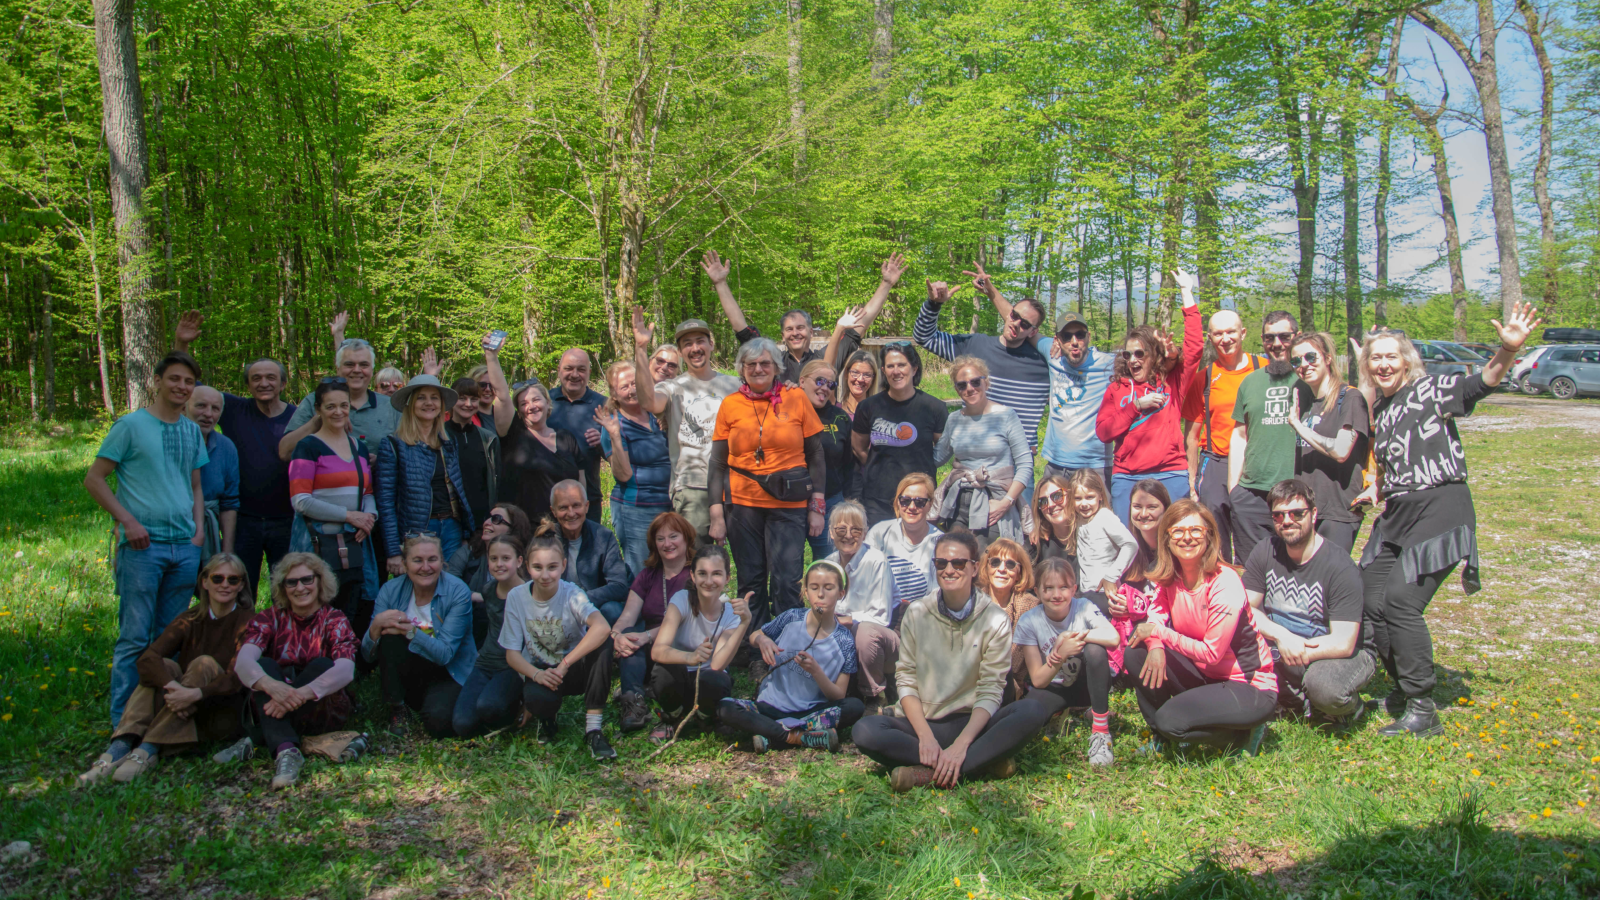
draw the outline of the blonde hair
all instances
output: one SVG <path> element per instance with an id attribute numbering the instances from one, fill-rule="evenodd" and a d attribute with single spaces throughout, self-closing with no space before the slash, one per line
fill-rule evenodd
<path id="1" fill-rule="evenodd" d="M 799 378 L 803 380 L 810 377 L 816 372 L 824 369 L 834 372 L 837 380 L 838 373 L 836 367 L 822 359 L 814 359 L 803 366 L 799 374 Z"/>
<path id="2" fill-rule="evenodd" d="M 1367 333 L 1363 339 L 1359 355 L 1359 380 L 1362 391 L 1370 397 L 1375 397 L 1380 391 L 1371 375 L 1368 362 L 1374 344 L 1377 340 L 1390 339 L 1396 342 L 1398 351 L 1406 370 L 1401 386 L 1408 384 L 1425 374 L 1425 367 L 1414 345 L 1403 331 L 1381 328 Z"/>
<path id="3" fill-rule="evenodd" d="M 406 378 L 403 372 L 397 368 L 392 366 L 388 366 L 377 372 L 373 378 L 374 382 L 393 381 L 405 382 Z"/>
<path id="4" fill-rule="evenodd" d="M 864 533 L 867 529 L 865 510 L 862 504 L 853 500 L 845 500 L 836 505 L 828 517 L 827 525 L 830 532 L 836 526 L 842 523 L 858 525 Z"/>
<path id="5" fill-rule="evenodd" d="M 632 360 L 619 359 L 609 364 L 604 371 L 604 377 L 611 396 L 607 398 L 604 407 L 608 412 L 619 413 L 621 408 L 616 399 L 617 388 L 616 380 L 623 371 L 634 372 L 636 379 L 636 402 L 637 400 L 637 368 Z"/>
<path id="6" fill-rule="evenodd" d="M 451 439 L 443 424 L 448 412 L 443 405 L 443 390 L 431 385 L 427 385 L 412 392 L 408 398 L 397 425 L 393 433 L 401 442 L 412 445 L 423 443 L 432 448 L 438 448 L 442 441 L 447 441 Z M 414 413 L 413 408 L 418 397 L 423 391 L 432 389 L 439 393 L 441 404 L 440 414 L 435 418 L 430 426 L 424 426 Z"/>
<path id="7" fill-rule="evenodd" d="M 952 381 L 957 380 L 960 372 L 964 369 L 974 369 L 983 377 L 987 379 L 990 373 L 986 362 L 974 356 L 964 355 L 954 359 L 948 369 Z"/>
<path id="8" fill-rule="evenodd" d="M 1003 555 L 1017 562 L 1019 566 L 1017 579 L 1013 589 L 1013 595 L 1027 594 L 1033 592 L 1036 583 L 1034 570 L 1028 553 L 1018 542 L 1004 538 L 1000 538 L 991 542 L 984 553 L 979 572 L 980 581 L 987 588 L 990 583 L 994 570 L 990 560 Z"/>
<path id="9" fill-rule="evenodd" d="M 933 513 L 931 499 L 935 491 L 935 483 L 932 477 L 921 471 L 911 473 L 903 477 L 896 487 L 894 502 L 897 519 L 899 515 L 899 498 L 909 487 L 920 486 L 926 489 L 929 495 L 930 503 L 929 513 Z"/>
<path id="10" fill-rule="evenodd" d="M 294 569 L 303 566 L 309 568 L 318 581 L 319 590 L 318 599 L 320 606 L 327 606 L 337 594 L 337 585 L 335 577 L 326 562 L 317 555 L 309 552 L 292 552 L 285 555 L 272 570 L 270 579 L 272 607 L 280 609 L 289 609 L 289 603 L 285 583 L 288 573 Z"/>
<path id="11" fill-rule="evenodd" d="M 251 605 L 249 596 L 251 586 L 249 582 L 248 573 L 241 558 L 230 552 L 218 552 L 208 559 L 198 572 L 196 584 L 202 605 L 210 604 L 209 576 L 223 566 L 231 567 L 243 580 L 243 589 L 235 601 Z"/>

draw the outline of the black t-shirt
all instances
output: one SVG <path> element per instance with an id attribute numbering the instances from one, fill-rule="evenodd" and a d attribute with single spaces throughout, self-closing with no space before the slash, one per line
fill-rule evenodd
<path id="1" fill-rule="evenodd" d="M 432 496 L 430 519 L 453 519 L 452 507 L 446 473 L 446 465 L 441 448 L 437 453 L 437 457 L 430 483 Z"/>
<path id="2" fill-rule="evenodd" d="M 816 411 L 823 429 L 820 435 L 826 469 L 826 487 L 825 496 L 832 497 L 844 492 L 854 468 L 855 461 L 850 443 L 852 417 L 836 404 L 830 403 Z"/>
<path id="3" fill-rule="evenodd" d="M 1274 536 L 1258 544 L 1247 560 L 1242 580 L 1246 591 L 1264 594 L 1262 610 L 1277 624 L 1302 637 L 1319 637 L 1330 633 L 1330 622 L 1363 622 L 1364 590 L 1360 571 L 1348 555 L 1326 541 L 1309 560 L 1302 564 L 1293 563 L 1281 538 Z M 1365 645 L 1358 635 L 1357 650 Z"/>
<path id="4" fill-rule="evenodd" d="M 500 500 L 513 503 L 523 509 L 534 524 L 550 513 L 550 493 L 555 484 L 568 479 L 577 480 L 584 469 L 584 457 L 577 440 L 568 430 L 554 429 L 556 449 L 552 452 L 539 439 L 528 432 L 519 412 L 502 441 L 502 452 Z"/>
<path id="5" fill-rule="evenodd" d="M 1351 509 L 1351 504 L 1363 489 L 1363 470 L 1368 456 L 1371 433 L 1370 415 L 1364 396 L 1356 389 L 1341 386 L 1341 392 L 1334 409 L 1325 415 L 1322 410 L 1322 400 L 1316 400 L 1312 408 L 1304 413 L 1304 421 L 1318 436 L 1335 437 L 1346 427 L 1358 435 L 1350 455 L 1343 463 L 1313 448 L 1302 439 L 1297 442 L 1295 473 L 1313 486 L 1318 519 L 1348 523 L 1360 523 L 1363 514 Z"/>
<path id="6" fill-rule="evenodd" d="M 892 501 L 901 478 L 914 472 L 923 472 L 934 478 L 938 469 L 934 461 L 934 450 L 938 434 L 942 431 L 949 414 L 945 403 L 918 389 L 907 401 L 897 401 L 886 392 L 867 397 L 858 407 L 852 423 L 852 433 L 870 436 L 871 444 L 864 469 L 863 497 L 884 502 Z"/>
<path id="7" fill-rule="evenodd" d="M 1470 375 L 1424 375 L 1402 387 L 1391 397 L 1379 396 L 1373 408 L 1373 440 L 1376 460 L 1383 468 L 1383 494 L 1387 498 L 1452 483 L 1465 483 L 1467 478 L 1464 452 L 1453 417 L 1471 414 L 1477 402 L 1493 390 L 1483 384 L 1482 375 Z"/>
<path id="8" fill-rule="evenodd" d="M 452 421 L 446 424 L 453 440 L 457 442 L 459 466 L 467 501 L 475 520 L 472 524 L 477 528 L 489 516 L 493 499 L 489 495 L 489 481 L 488 464 L 483 437 L 473 425 L 462 427 Z"/>

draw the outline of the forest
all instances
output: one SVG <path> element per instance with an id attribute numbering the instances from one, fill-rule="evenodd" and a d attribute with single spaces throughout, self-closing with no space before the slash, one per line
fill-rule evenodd
<path id="1" fill-rule="evenodd" d="M 912 266 L 874 332 L 908 335 L 926 280 L 952 279 L 978 261 L 1007 293 L 1081 309 L 1104 344 L 1135 322 L 1171 324 L 1177 266 L 1198 271 L 1205 308 L 1289 309 L 1315 329 L 1353 335 L 1385 323 L 1420 337 L 1486 338 L 1497 310 L 1528 298 L 1556 325 L 1600 325 L 1600 0 L 1470 0 L 1422 5 L 1364 0 L 1108 0 L 769 0 L 0 0 L 0 407 L 10 420 L 115 415 L 136 404 L 181 310 L 204 310 L 208 329 L 198 350 L 210 381 L 238 390 L 238 365 L 265 354 L 284 359 L 297 389 L 331 366 L 328 320 L 341 310 L 387 363 L 415 373 L 424 347 L 464 365 L 487 327 L 511 330 L 507 364 L 543 374 L 573 344 L 614 359 L 636 302 L 662 323 L 701 315 L 733 340 L 697 260 L 709 248 L 733 260 L 733 288 L 754 321 L 772 333 L 783 310 L 806 307 L 823 323 L 871 293 L 882 258 L 903 248 Z M 1425 265 L 1396 268 L 1397 247 L 1420 239 L 1393 211 L 1413 201 L 1432 211 Z M 1478 235 L 1452 185 L 1464 169 L 1489 172 Z M 992 329 L 994 312 L 964 292 L 953 324 Z M 1493 264 L 1487 283 L 1469 282 L 1462 260 L 1474 243 Z"/>

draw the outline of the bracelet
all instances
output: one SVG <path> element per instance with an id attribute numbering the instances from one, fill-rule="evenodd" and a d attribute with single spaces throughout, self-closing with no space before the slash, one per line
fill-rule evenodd
<path id="1" fill-rule="evenodd" d="M 825 502 L 824 498 L 813 497 L 809 502 L 809 507 L 811 511 L 825 514 L 826 510 Z"/>
<path id="2" fill-rule="evenodd" d="M 1521 348 L 1512 348 L 1503 344 L 1500 345 L 1500 349 L 1514 356 Z"/>

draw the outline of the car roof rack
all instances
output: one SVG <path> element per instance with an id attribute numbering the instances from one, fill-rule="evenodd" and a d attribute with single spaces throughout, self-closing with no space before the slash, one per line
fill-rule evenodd
<path id="1" fill-rule="evenodd" d="M 1600 343 L 1600 329 L 1570 328 L 1544 328 L 1542 339 L 1544 343 Z"/>

